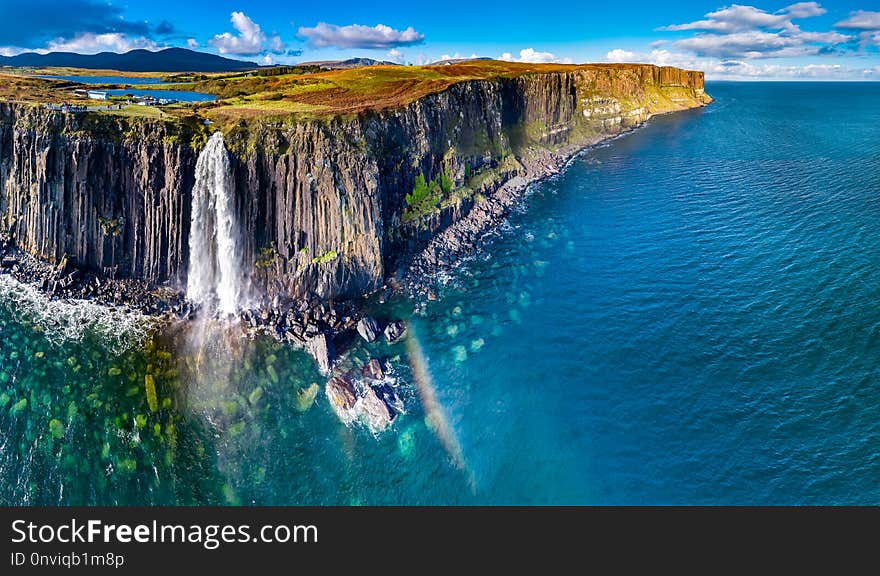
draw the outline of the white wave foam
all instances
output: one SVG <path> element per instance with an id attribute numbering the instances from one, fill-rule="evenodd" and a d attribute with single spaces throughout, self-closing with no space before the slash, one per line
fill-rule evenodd
<path id="1" fill-rule="evenodd" d="M 39 327 L 44 337 L 53 344 L 81 340 L 86 334 L 94 334 L 106 340 L 119 351 L 144 342 L 155 322 L 144 314 L 125 308 L 112 308 L 89 301 L 72 299 L 58 300 L 52 299 L 35 287 L 21 282 L 8 275 L 0 275 L 0 306 L 5 307 L 16 320 Z"/>

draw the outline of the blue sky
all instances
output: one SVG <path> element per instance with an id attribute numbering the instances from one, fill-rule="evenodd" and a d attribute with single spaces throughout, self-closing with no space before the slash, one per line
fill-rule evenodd
<path id="1" fill-rule="evenodd" d="M 559 8 L 536 9 L 535 3 L 512 0 L 421 2 L 388 0 L 381 3 L 345 0 L 329 2 L 286 3 L 251 0 L 192 2 L 177 0 L 0 0 L 0 54 L 60 50 L 88 53 L 181 46 L 262 63 L 289 63 L 360 56 L 419 65 L 445 58 L 479 56 L 537 62 L 647 62 L 706 70 L 708 79 L 880 79 L 880 9 L 864 1 L 806 2 L 763 2 L 731 4 L 716 0 L 683 3 L 634 0 L 571 3 Z"/>

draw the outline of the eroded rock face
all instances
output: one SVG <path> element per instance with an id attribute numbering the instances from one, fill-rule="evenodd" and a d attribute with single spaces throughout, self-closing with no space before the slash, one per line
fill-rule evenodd
<path id="1" fill-rule="evenodd" d="M 306 351 L 314 358 L 320 369 L 325 374 L 329 373 L 335 361 L 335 348 L 331 337 L 329 334 L 321 332 L 313 336 L 306 341 L 305 346 Z"/>
<path id="2" fill-rule="evenodd" d="M 393 343 L 402 337 L 406 331 L 406 324 L 402 321 L 393 321 L 386 326 L 384 333 L 385 338 L 389 343 Z"/>
<path id="3" fill-rule="evenodd" d="M 376 433 L 383 431 L 391 424 L 395 416 L 395 414 L 381 398 L 377 394 L 375 390 L 370 386 L 366 386 L 360 399 L 362 415 L 366 423 L 371 430 Z"/>
<path id="4" fill-rule="evenodd" d="M 363 317 L 357 324 L 357 330 L 360 336 L 368 343 L 375 341 L 381 332 L 378 322 L 374 319 L 370 317 Z"/>
<path id="5" fill-rule="evenodd" d="M 383 380 L 385 377 L 385 372 L 381 361 L 373 357 L 362 369 L 361 372 L 364 377 L 374 380 Z"/>
<path id="6" fill-rule="evenodd" d="M 349 411 L 354 409 L 357 398 L 354 386 L 350 378 L 346 376 L 335 376 L 326 383 L 326 394 L 331 405 L 338 414 L 341 411 Z"/>
<path id="7" fill-rule="evenodd" d="M 697 106 L 707 102 L 701 73 L 644 65 L 619 65 L 462 83 L 395 109 L 324 121 L 254 121 L 223 134 L 230 154 L 246 276 L 257 298 L 269 303 L 278 298 L 356 299 L 381 287 L 387 275 L 439 233 L 481 205 L 475 198 L 493 193 L 502 182 L 532 173 L 537 153 L 548 148 L 583 145 L 630 128 L 655 113 Z M 69 114 L 24 104 L 0 103 L 0 233 L 8 231 L 16 246 L 47 261 L 57 262 L 67 253 L 77 265 L 110 276 L 186 285 L 191 196 L 196 158 L 207 134 L 201 125 L 96 114 Z M 405 201 L 419 177 L 438 182 L 443 176 L 451 185 L 448 201 L 414 211 Z"/>

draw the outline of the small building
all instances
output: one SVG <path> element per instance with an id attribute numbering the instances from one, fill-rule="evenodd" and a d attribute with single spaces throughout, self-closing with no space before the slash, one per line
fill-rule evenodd
<path id="1" fill-rule="evenodd" d="M 108 100 L 108 93 L 103 91 L 97 91 L 91 90 L 87 92 L 88 98 L 98 100 Z"/>

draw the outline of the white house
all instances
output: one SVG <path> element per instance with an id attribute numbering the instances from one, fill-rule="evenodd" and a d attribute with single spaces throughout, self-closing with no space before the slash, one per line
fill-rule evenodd
<path id="1" fill-rule="evenodd" d="M 95 91 L 91 90 L 86 93 L 90 99 L 103 100 L 107 100 L 108 96 L 107 92 L 101 91 Z"/>

